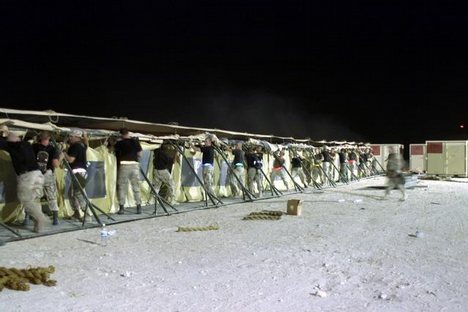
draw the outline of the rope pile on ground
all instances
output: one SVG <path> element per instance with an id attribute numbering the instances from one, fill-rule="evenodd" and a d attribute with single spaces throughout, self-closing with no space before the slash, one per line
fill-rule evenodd
<path id="1" fill-rule="evenodd" d="M 48 267 L 40 267 L 23 269 L 0 267 L 0 292 L 5 288 L 21 291 L 30 291 L 30 284 L 42 284 L 46 286 L 55 286 L 57 281 L 49 279 L 51 273 L 55 272 L 55 266 L 50 266 Z"/>
<path id="2" fill-rule="evenodd" d="M 216 224 L 214 225 L 213 225 L 202 227 L 178 227 L 177 233 L 178 232 L 185 232 L 200 231 L 204 231 L 219 230 L 219 226 Z"/>
<path id="3" fill-rule="evenodd" d="M 264 210 L 260 212 L 253 212 L 243 218 L 243 220 L 279 220 L 284 213 L 285 212 L 279 211 Z"/>

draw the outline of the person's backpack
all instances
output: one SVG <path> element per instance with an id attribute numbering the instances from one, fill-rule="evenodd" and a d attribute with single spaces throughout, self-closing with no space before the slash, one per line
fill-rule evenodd
<path id="1" fill-rule="evenodd" d="M 41 172 L 44 174 L 47 170 L 47 166 L 49 158 L 49 154 L 45 151 L 38 151 L 36 159 L 37 159 L 37 163 Z"/>

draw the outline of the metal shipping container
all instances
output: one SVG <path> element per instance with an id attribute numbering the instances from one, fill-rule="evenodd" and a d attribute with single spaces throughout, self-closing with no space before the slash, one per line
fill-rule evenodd
<path id="1" fill-rule="evenodd" d="M 447 176 L 453 176 L 468 177 L 468 162 L 467 157 L 468 145 L 468 141 L 426 141 L 427 151 L 427 174 Z"/>
<path id="2" fill-rule="evenodd" d="M 421 173 L 426 172 L 427 168 L 427 163 L 426 144 L 410 144 L 409 146 L 410 150 L 409 155 L 409 167 L 410 171 L 415 172 Z"/>
<path id="3" fill-rule="evenodd" d="M 400 151 L 400 150 L 403 146 L 400 144 L 371 144 L 372 151 L 374 155 L 375 158 L 378 162 L 383 168 L 385 171 L 386 169 L 386 165 L 388 157 L 391 151 Z M 376 169 L 377 167 L 378 171 L 383 171 L 377 163 Z"/>

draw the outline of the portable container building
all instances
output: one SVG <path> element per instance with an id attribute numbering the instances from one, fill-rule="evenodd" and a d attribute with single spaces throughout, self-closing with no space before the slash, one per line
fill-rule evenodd
<path id="1" fill-rule="evenodd" d="M 427 161 L 426 144 L 410 144 L 409 147 L 410 151 L 409 152 L 409 167 L 410 171 L 420 173 L 426 172 L 427 168 Z"/>
<path id="2" fill-rule="evenodd" d="M 380 172 L 384 171 L 386 169 L 386 165 L 388 157 L 388 156 L 392 151 L 395 152 L 399 152 L 403 145 L 399 144 L 371 144 L 372 151 L 376 160 L 377 160 L 378 164 L 376 165 L 376 169 Z"/>
<path id="3" fill-rule="evenodd" d="M 468 177 L 468 160 L 467 156 L 468 146 L 468 141 L 426 141 L 427 151 L 427 174 L 435 175 Z"/>

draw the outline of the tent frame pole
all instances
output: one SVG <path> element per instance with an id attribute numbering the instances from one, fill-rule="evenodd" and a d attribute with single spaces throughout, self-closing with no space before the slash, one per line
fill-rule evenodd
<path id="1" fill-rule="evenodd" d="M 151 192 L 153 195 L 155 199 L 154 207 L 154 211 L 153 214 L 156 215 L 157 213 L 157 203 L 159 203 L 166 214 L 166 215 L 170 215 L 170 214 L 166 208 L 166 205 L 170 207 L 175 211 L 179 211 L 171 204 L 165 199 L 161 196 L 160 196 L 147 176 L 142 168 L 140 166 L 140 172 L 144 178 L 150 188 Z"/>
<path id="2" fill-rule="evenodd" d="M 72 181 L 72 185 L 69 186 L 73 188 L 73 183 L 77 183 L 78 187 L 79 185 L 79 190 L 83 196 L 87 204 L 85 209 L 84 210 L 84 215 L 82 223 L 83 227 L 86 221 L 86 216 L 88 208 L 90 209 L 94 217 L 98 223 L 102 226 L 103 224 L 99 218 L 95 210 L 99 211 L 110 219 L 114 221 L 116 221 L 110 215 L 91 202 L 86 192 L 86 191 L 81 185 L 76 177 L 73 173 L 70 164 L 65 160 L 67 159 L 63 159 L 62 162 L 69 173 L 71 177 Z M 58 147 L 57 143 L 53 137 L 51 137 L 51 140 L 54 145 L 55 148 L 59 148 Z"/>
<path id="3" fill-rule="evenodd" d="M 318 183 L 315 180 L 311 171 L 307 168 L 303 166 L 303 167 L 308 175 L 310 176 L 311 181 L 316 189 L 321 190 L 322 188 L 322 186 Z M 315 166 L 314 160 L 313 159 L 313 155 L 311 156 L 310 152 L 305 150 L 307 156 L 309 156 L 308 162 L 314 166 Z"/>
<path id="4" fill-rule="evenodd" d="M 285 166 L 283 163 L 281 166 L 285 171 L 292 181 L 296 191 L 301 192 L 305 191 L 304 190 L 304 188 L 299 185 L 294 179 L 289 171 Z M 269 154 L 271 154 L 279 163 L 280 161 L 280 160 L 278 156 L 273 152 Z M 274 181 L 271 182 L 274 183 Z"/>
<path id="5" fill-rule="evenodd" d="M 22 235 L 18 232 L 12 228 L 7 225 L 3 222 L 0 221 L 0 226 L 4 227 L 4 228 L 21 238 L 22 238 Z"/>
<path id="6" fill-rule="evenodd" d="M 255 197 L 245 186 L 242 182 L 240 178 L 235 174 L 234 170 L 230 165 L 228 160 L 226 156 L 221 149 L 217 146 L 213 146 L 215 150 L 223 159 L 226 163 L 228 167 L 228 169 L 231 175 L 231 177 L 234 177 L 238 182 L 241 187 L 243 194 L 243 199 L 245 201 L 247 195 L 248 199 L 247 201 L 253 201 Z"/>
<path id="7" fill-rule="evenodd" d="M 170 144 L 174 146 L 182 156 L 185 161 L 191 170 L 195 177 L 202 187 L 205 193 L 205 205 L 208 206 L 208 199 L 212 202 L 214 206 L 218 207 L 218 204 L 223 204 L 223 202 L 213 194 L 207 191 L 206 186 L 198 175 L 195 169 L 185 155 L 184 151 L 180 147 L 177 143 L 171 142 Z"/>

